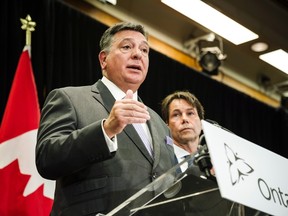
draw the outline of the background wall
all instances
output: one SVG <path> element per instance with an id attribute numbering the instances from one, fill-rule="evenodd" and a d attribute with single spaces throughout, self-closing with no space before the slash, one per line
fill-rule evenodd
<path id="1" fill-rule="evenodd" d="M 1 0 L 0 5 L 0 18 L 2 30 L 0 36 L 1 51 L 0 56 L 0 117 L 2 118 L 3 113 L 19 58 L 25 43 L 25 31 L 21 30 L 20 18 L 25 18 L 28 13 L 37 24 L 36 31 L 32 33 L 32 61 L 38 92 L 40 106 L 42 106 L 47 93 L 55 88 L 71 85 L 91 85 L 101 78 L 101 73 L 98 61 L 99 41 L 102 34 L 107 27 L 91 18 L 77 11 L 59 0 L 40 0 L 36 1 L 30 0 L 21 1 L 15 0 Z M 154 109 L 160 114 L 160 102 L 168 94 L 176 90 L 189 90 L 197 96 L 205 107 L 206 118 L 212 119 L 240 136 L 288 158 L 287 136 L 288 126 L 288 114 L 286 110 L 271 107 L 252 98 L 191 69 L 164 55 L 152 50 L 150 56 L 150 69 L 146 80 L 139 91 L 139 95 L 147 105 Z"/>

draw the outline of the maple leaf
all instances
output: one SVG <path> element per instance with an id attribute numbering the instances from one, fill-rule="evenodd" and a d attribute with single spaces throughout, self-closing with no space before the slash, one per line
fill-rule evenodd
<path id="1" fill-rule="evenodd" d="M 18 160 L 19 165 L 20 173 L 26 175 L 31 175 L 27 183 L 23 192 L 23 196 L 27 196 L 36 191 L 40 186 L 44 185 L 43 195 L 51 199 L 54 199 L 54 194 L 55 182 L 50 180 L 45 179 L 40 176 L 36 168 L 35 159 L 35 149 L 37 133 L 37 130 L 31 130 L 16 137 L 3 142 L 0 145 L 0 153 L 1 157 L 0 164 L 0 169 L 2 169 L 13 162 L 13 161 Z"/>

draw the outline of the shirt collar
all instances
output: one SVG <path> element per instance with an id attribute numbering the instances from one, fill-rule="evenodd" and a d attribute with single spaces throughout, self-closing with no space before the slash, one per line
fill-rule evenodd
<path id="1" fill-rule="evenodd" d="M 115 99 L 115 100 L 119 100 L 123 99 L 126 95 L 126 92 L 124 92 L 117 86 L 112 82 L 104 76 L 103 76 L 101 80 L 104 84 L 109 90 Z M 138 100 L 138 95 L 137 90 L 133 95 L 133 100 Z"/>
<path id="2" fill-rule="evenodd" d="M 180 147 L 175 144 L 174 145 L 174 152 L 178 160 L 188 155 L 190 155 L 190 153 L 185 150 L 184 149 Z"/>

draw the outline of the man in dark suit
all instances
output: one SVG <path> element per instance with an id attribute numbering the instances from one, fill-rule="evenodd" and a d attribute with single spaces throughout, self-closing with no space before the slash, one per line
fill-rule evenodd
<path id="1" fill-rule="evenodd" d="M 146 33 L 143 26 L 130 23 L 119 23 L 106 30 L 101 38 L 99 59 L 102 70 L 103 78 L 91 86 L 59 88 L 51 91 L 47 97 L 42 111 L 36 149 L 36 163 L 38 171 L 44 178 L 56 180 L 55 197 L 51 215 L 66 215 L 73 216 L 104 214 L 109 212 L 125 200 L 172 167 L 175 163 L 173 145 L 167 141 L 170 135 L 169 129 L 159 116 L 152 110 L 144 105 L 137 95 L 137 91 L 147 75 L 149 62 L 149 47 Z M 139 133 L 135 130 L 138 125 L 143 131 Z M 141 139 L 140 134 L 146 136 L 146 139 Z M 148 147 L 143 144 L 147 141 Z"/>
<path id="2" fill-rule="evenodd" d="M 194 159 L 197 158 L 202 127 L 201 120 L 203 120 L 205 115 L 204 108 L 203 106 L 196 96 L 188 91 L 176 91 L 163 98 L 161 105 L 162 117 L 167 124 L 171 131 L 174 144 L 174 149 L 179 163 L 185 160 L 188 155 L 190 159 L 180 167 L 182 171 L 186 171 L 187 176 L 181 181 L 182 189 L 178 192 L 177 196 L 187 196 L 198 192 L 200 194 L 191 198 L 184 199 L 181 201 L 172 203 L 174 211 L 173 215 L 184 216 L 188 215 L 199 216 L 212 216 L 216 215 L 223 216 L 233 214 L 230 212 L 232 203 L 222 198 L 218 190 L 207 193 L 201 193 L 203 191 L 218 187 L 216 182 L 199 178 L 209 174 L 200 171 L 199 167 L 194 163 Z M 209 175 L 211 179 L 214 173 L 213 169 L 211 169 Z M 156 212 L 155 216 L 160 216 L 165 214 L 157 214 Z M 168 205 L 165 209 L 169 209 Z M 162 212 L 159 208 L 158 211 Z"/>

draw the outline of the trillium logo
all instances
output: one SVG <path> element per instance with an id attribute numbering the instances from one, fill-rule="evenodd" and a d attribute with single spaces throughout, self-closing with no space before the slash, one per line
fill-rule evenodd
<path id="1" fill-rule="evenodd" d="M 229 166 L 230 177 L 232 185 L 236 185 L 235 184 L 240 182 L 240 180 L 244 180 L 244 177 L 247 176 L 253 172 L 254 170 L 249 164 L 244 161 L 244 159 L 240 158 L 225 142 L 224 145 L 226 156 L 228 160 Z"/>

